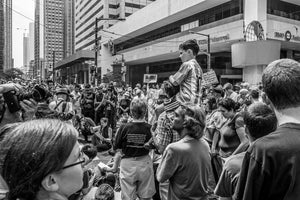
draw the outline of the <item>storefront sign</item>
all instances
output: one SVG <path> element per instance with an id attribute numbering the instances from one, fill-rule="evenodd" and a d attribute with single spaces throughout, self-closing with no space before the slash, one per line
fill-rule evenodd
<path id="1" fill-rule="evenodd" d="M 287 32 L 274 32 L 274 37 L 277 38 L 281 38 L 287 41 L 293 40 L 294 41 L 300 42 L 300 36 L 294 35 L 289 31 L 285 31 Z"/>
<path id="2" fill-rule="evenodd" d="M 210 40 L 211 43 L 223 42 L 228 40 L 230 39 L 230 35 L 228 34 L 225 35 L 216 37 L 211 37 Z M 202 39 L 204 40 L 198 40 L 198 44 L 201 45 L 207 44 L 207 42 L 208 44 L 207 39 Z"/>

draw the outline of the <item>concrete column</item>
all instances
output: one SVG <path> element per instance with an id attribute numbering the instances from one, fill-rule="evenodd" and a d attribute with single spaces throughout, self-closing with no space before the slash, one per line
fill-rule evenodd
<path id="1" fill-rule="evenodd" d="M 255 65 L 253 66 L 246 66 L 243 70 L 243 81 L 247 82 L 251 84 L 257 84 L 261 82 L 262 80 L 262 74 L 264 68 L 266 68 L 262 65 Z"/>
<path id="2" fill-rule="evenodd" d="M 293 50 L 287 50 L 287 58 L 293 59 Z"/>
<path id="3" fill-rule="evenodd" d="M 253 21 L 258 21 L 262 25 L 264 32 L 264 38 L 266 38 L 267 26 L 267 0 L 244 0 L 244 16 L 245 30 L 249 24 Z"/>

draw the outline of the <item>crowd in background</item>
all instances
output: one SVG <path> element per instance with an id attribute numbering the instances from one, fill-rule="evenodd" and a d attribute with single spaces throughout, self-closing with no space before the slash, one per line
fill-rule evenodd
<path id="1" fill-rule="evenodd" d="M 17 81 L 0 85 L 1 100 L 0 105 L 1 130 L 0 135 L 0 172 L 3 179 L 0 183 L 0 192 L 10 200 L 21 199 L 81 199 L 95 187 L 95 199 L 112 199 L 118 184 L 123 199 L 163 199 L 175 200 L 190 199 L 194 200 L 207 199 L 297 199 L 300 195 L 299 180 L 300 118 L 300 64 L 294 60 L 285 59 L 274 61 L 264 71 L 261 85 L 251 85 L 245 82 L 234 84 L 229 83 L 211 85 L 207 87 L 201 87 L 202 70 L 195 59 L 199 49 L 190 41 L 179 48 L 183 63 L 178 72 L 162 83 L 151 85 L 119 86 L 113 82 L 97 86 L 76 84 L 68 85 L 60 85 L 52 82 L 40 83 Z M 106 151 L 113 157 L 106 167 L 87 168 L 89 162 Z"/>

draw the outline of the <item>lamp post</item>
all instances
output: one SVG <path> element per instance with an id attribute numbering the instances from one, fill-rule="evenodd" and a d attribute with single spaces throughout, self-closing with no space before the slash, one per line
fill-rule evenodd
<path id="1" fill-rule="evenodd" d="M 210 35 L 208 34 L 204 34 L 192 31 L 189 31 L 189 33 L 203 36 L 207 37 L 208 42 L 207 45 L 207 53 L 204 54 L 206 54 L 208 59 L 207 62 L 207 67 L 208 71 L 211 70 L 211 59 L 210 44 Z"/>
<path id="2" fill-rule="evenodd" d="M 98 39 L 98 23 L 99 21 L 108 20 L 116 20 L 123 21 L 126 19 L 124 18 L 119 18 L 115 19 L 107 18 L 97 18 L 96 16 L 95 21 L 95 62 L 94 60 L 96 71 L 100 74 L 98 75 L 100 78 L 100 83 L 101 81 L 101 66 L 99 70 L 98 69 L 98 63 L 97 59 L 98 55 L 98 47 L 99 49 L 98 44 L 99 46 Z"/>

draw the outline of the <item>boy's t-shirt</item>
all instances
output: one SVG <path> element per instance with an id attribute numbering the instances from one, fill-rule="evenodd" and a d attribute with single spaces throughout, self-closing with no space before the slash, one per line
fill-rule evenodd
<path id="1" fill-rule="evenodd" d="M 116 138 L 115 145 L 115 149 L 122 149 L 123 154 L 124 154 L 123 158 L 127 158 L 134 157 L 144 156 L 149 154 L 149 150 L 144 147 L 144 144 L 149 141 L 152 136 L 151 133 L 150 128 L 151 130 L 151 125 L 145 122 L 131 122 L 120 127 L 117 133 Z"/>

